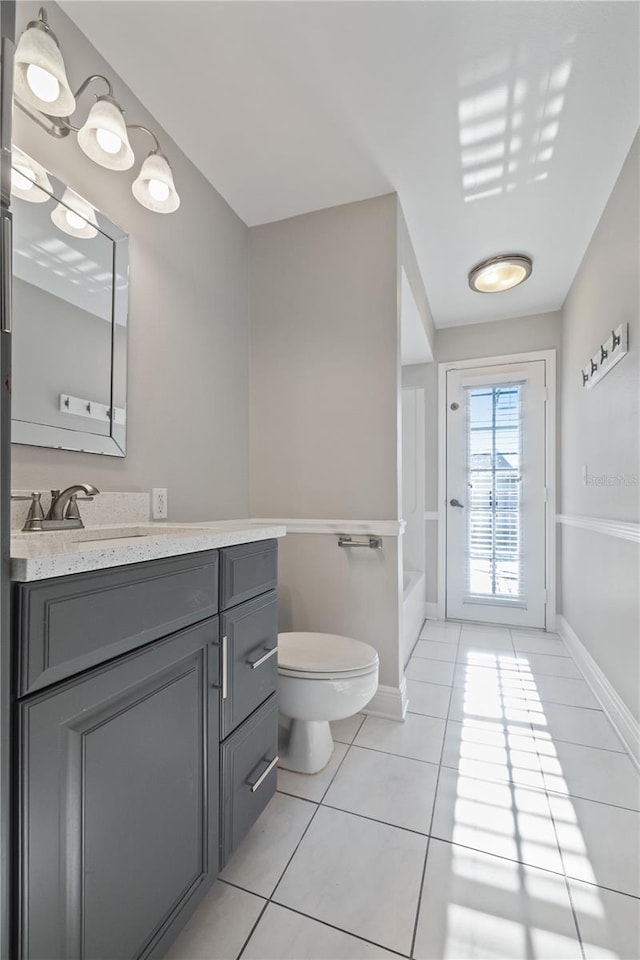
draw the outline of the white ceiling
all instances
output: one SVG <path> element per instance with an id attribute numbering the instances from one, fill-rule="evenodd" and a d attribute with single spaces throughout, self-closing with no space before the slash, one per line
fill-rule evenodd
<path id="1" fill-rule="evenodd" d="M 192 2 L 188 0 L 101 2 L 62 2 L 62 6 L 243 220 L 252 225 L 398 190 L 438 327 L 555 310 L 561 306 L 638 127 L 638 4 L 634 2 L 401 2 Z M 534 257 L 534 274 L 523 287 L 494 296 L 475 294 L 467 288 L 467 271 L 477 261 L 504 251 L 526 252 Z"/>

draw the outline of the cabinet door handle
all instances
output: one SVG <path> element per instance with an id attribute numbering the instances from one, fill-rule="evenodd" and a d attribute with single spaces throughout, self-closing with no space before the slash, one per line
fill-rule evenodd
<path id="1" fill-rule="evenodd" d="M 275 755 L 271 761 L 262 760 L 261 763 L 268 762 L 268 766 L 253 784 L 249 778 L 247 781 L 250 786 L 252 793 L 256 791 L 275 767 L 279 761 L 279 756 Z"/>
<path id="2" fill-rule="evenodd" d="M 222 662 L 221 666 L 222 676 L 222 698 L 223 700 L 227 699 L 228 693 L 228 682 L 227 678 L 228 668 L 228 639 L 226 635 L 222 637 Z"/>
<path id="3" fill-rule="evenodd" d="M 2 269 L 2 285 L 0 309 L 1 317 L 0 328 L 3 333 L 11 333 L 12 329 L 12 221 L 8 213 L 2 215 L 1 223 L 0 258 Z"/>
<path id="4" fill-rule="evenodd" d="M 262 656 L 255 660 L 248 659 L 244 662 L 251 667 L 251 669 L 255 669 L 260 666 L 267 661 L 273 656 L 277 653 L 277 646 L 271 649 L 267 648 L 264 648 L 266 652 Z"/>

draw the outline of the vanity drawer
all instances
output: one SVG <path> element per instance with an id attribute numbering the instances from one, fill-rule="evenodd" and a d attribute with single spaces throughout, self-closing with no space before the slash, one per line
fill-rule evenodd
<path id="1" fill-rule="evenodd" d="M 152 561 L 60 578 L 16 585 L 16 602 L 18 630 L 18 694 L 23 695 L 47 686 L 212 616 L 218 612 L 218 551 L 209 551 L 186 556 Z"/>
<path id="2" fill-rule="evenodd" d="M 220 604 L 222 611 L 275 588 L 277 584 L 277 540 L 266 540 L 221 549 L 221 591 Z"/>
<path id="3" fill-rule="evenodd" d="M 276 591 L 272 591 L 221 614 L 221 619 L 223 692 L 221 702 L 221 737 L 226 737 L 277 689 L 277 655 L 276 651 L 278 632 L 278 608 Z"/>
<path id="4" fill-rule="evenodd" d="M 221 866 L 227 862 L 231 854 L 239 845 L 276 791 L 277 781 L 277 758 L 278 720 L 277 699 L 275 694 L 247 720 L 221 746 Z"/>

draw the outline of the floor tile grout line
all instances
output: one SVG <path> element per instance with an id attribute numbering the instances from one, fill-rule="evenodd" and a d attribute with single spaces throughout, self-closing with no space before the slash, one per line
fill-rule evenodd
<path id="1" fill-rule="evenodd" d="M 271 899 L 266 899 L 234 883 L 225 880 L 220 882 L 246 893 L 264 900 L 260 914 L 254 923 L 249 934 L 244 942 L 236 960 L 240 960 L 254 933 L 260 921 L 263 917 L 269 905 L 273 905 L 341 933 L 370 945 L 384 950 L 402 958 L 408 958 L 408 955 L 365 938 L 357 934 L 313 916 L 299 909 Z"/>
<path id="2" fill-rule="evenodd" d="M 408 959 L 409 955 L 379 943 L 366 938 L 329 922 L 310 915 L 299 909 L 277 901 L 271 901 L 274 905 L 308 919 L 370 945 L 386 951 L 400 957 Z"/>
<path id="3" fill-rule="evenodd" d="M 263 905 L 259 915 L 254 923 L 239 952 L 236 956 L 236 960 L 240 960 L 254 933 L 269 905 L 269 901 L 266 901 Z"/>
<path id="4" fill-rule="evenodd" d="M 442 764 L 442 760 L 444 755 L 446 731 L 453 693 L 453 686 L 451 686 L 447 711 L 447 717 L 445 718 L 440 755 L 433 796 L 433 802 L 426 845 L 425 854 L 420 882 L 419 886 L 415 919 L 409 954 L 410 958 L 414 956 L 417 935 L 425 880 L 431 840 L 431 833 L 433 828 Z"/>
<path id="5" fill-rule="evenodd" d="M 354 742 L 352 746 L 358 749 L 362 749 L 386 755 L 401 757 L 407 759 L 432 766 L 440 766 L 439 761 L 431 760 L 425 760 L 421 758 L 413 756 L 409 756 L 405 754 L 395 753 L 389 750 L 384 750 Z M 440 720 L 443 724 L 447 722 L 442 718 L 429 716 L 428 719 Z M 417 716 L 425 716 L 423 715 L 411 714 Z"/>
<path id="6" fill-rule="evenodd" d="M 341 807 L 328 803 L 323 803 L 324 807 L 332 810 L 365 820 L 369 822 L 375 823 L 412 834 L 412 835 L 426 839 L 430 837 L 430 833 L 428 831 L 423 831 L 385 820 Z M 434 791 L 434 803 L 435 801 L 435 789 Z"/>

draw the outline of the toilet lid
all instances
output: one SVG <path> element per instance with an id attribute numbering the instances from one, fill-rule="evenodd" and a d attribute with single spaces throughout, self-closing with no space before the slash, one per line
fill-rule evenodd
<path id="1" fill-rule="evenodd" d="M 330 634 L 306 632 L 289 632 L 278 634 L 278 669 L 308 673 L 336 674 L 364 670 L 375 667 L 378 662 L 378 655 L 375 649 L 370 645 L 352 638 Z"/>

